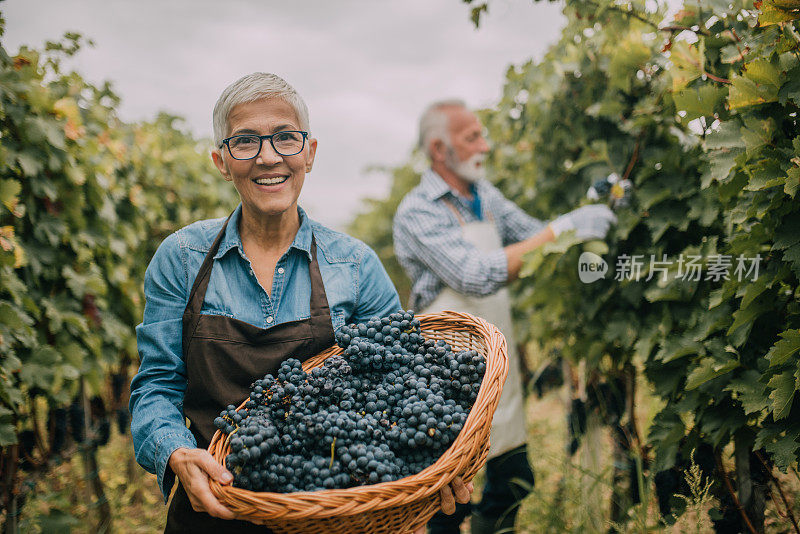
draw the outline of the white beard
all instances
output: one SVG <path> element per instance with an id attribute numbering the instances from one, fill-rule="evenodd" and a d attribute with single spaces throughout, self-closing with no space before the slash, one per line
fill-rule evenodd
<path id="1" fill-rule="evenodd" d="M 478 153 L 474 155 L 467 160 L 458 162 L 454 150 L 448 149 L 448 166 L 457 176 L 470 183 L 475 183 L 485 178 L 486 174 L 484 163 L 485 163 L 486 155 L 482 153 Z"/>

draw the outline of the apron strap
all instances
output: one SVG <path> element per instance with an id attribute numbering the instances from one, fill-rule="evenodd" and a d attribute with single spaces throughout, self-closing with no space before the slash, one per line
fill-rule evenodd
<path id="1" fill-rule="evenodd" d="M 210 273 L 213 267 L 214 256 L 216 255 L 230 219 L 232 215 L 232 212 L 225 221 L 220 231 L 211 246 L 195 278 L 188 300 L 187 309 L 194 314 L 199 315 L 203 305 L 204 299 L 210 279 Z"/>
<path id="2" fill-rule="evenodd" d="M 452 210 L 459 223 L 459 225 L 463 227 L 466 223 L 463 218 L 461 214 L 457 208 L 449 199 L 442 197 L 441 199 L 444 204 Z M 494 222 L 494 218 L 490 210 L 483 210 L 489 222 Z"/>
<path id="3" fill-rule="evenodd" d="M 211 246 L 195 278 L 182 319 L 183 326 L 182 331 L 182 346 L 184 358 L 188 352 L 191 342 L 200 320 L 201 312 L 210 278 L 210 273 L 213 267 L 214 257 L 218 250 L 228 224 L 233 214 L 232 212 L 225 221 L 222 227 Z"/>
<path id="4" fill-rule="evenodd" d="M 332 327 L 331 314 L 317 257 L 317 249 L 315 237 L 312 232 L 312 240 L 310 249 L 311 255 L 311 260 L 309 264 L 309 271 L 311 291 L 310 302 L 310 314 L 311 330 L 316 342 L 321 342 L 322 338 L 320 336 L 327 338 Z"/>
<path id="5" fill-rule="evenodd" d="M 213 267 L 214 256 L 217 252 L 232 214 L 229 215 L 215 239 L 201 266 L 195 279 L 183 317 L 183 349 L 186 354 L 200 320 L 202 307 L 210 280 L 210 274 Z M 331 328 L 331 313 L 317 259 L 317 249 L 315 237 L 312 230 L 311 257 L 309 269 L 311 291 L 310 302 L 310 320 L 316 341 L 321 341 L 323 337 L 327 338 Z"/>
<path id="6" fill-rule="evenodd" d="M 456 207 L 449 199 L 442 197 L 442 201 L 454 214 L 460 226 L 464 227 L 465 222 L 461 214 Z"/>

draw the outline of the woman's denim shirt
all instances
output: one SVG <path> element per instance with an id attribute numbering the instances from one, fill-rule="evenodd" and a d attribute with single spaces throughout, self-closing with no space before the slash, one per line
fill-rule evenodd
<path id="1" fill-rule="evenodd" d="M 241 211 L 240 204 L 232 215 L 216 255 L 202 310 L 203 314 L 229 316 L 265 329 L 289 321 L 307 319 L 310 315 L 310 279 L 308 270 L 312 230 L 317 243 L 317 256 L 335 330 L 345 324 L 365 321 L 374 316 L 384 316 L 401 309 L 398 294 L 374 251 L 359 240 L 312 222 L 299 207 L 300 226 L 294 241 L 276 265 L 272 287 L 269 294 L 261 287 L 243 250 L 238 228 Z M 146 271 L 144 286 L 146 300 L 143 321 L 136 329 L 141 366 L 131 385 L 130 408 L 132 415 L 132 434 L 137 462 L 149 471 L 156 474 L 166 501 L 175 476 L 167 467 L 169 456 L 179 447 L 196 448 L 196 441 L 184 423 L 183 403 L 187 380 L 182 350 L 182 318 L 194 280 L 205 257 L 224 222 L 224 218 L 196 222 L 167 237 L 157 250 Z"/>

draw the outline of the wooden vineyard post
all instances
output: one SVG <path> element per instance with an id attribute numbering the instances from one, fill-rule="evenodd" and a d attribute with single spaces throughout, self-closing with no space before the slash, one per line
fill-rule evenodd
<path id="1" fill-rule="evenodd" d="M 99 475 L 99 470 L 96 453 L 96 446 L 93 433 L 90 433 L 90 427 L 91 413 L 87 396 L 86 395 L 84 382 L 81 379 L 80 392 L 80 398 L 86 415 L 84 418 L 84 429 L 86 438 L 83 444 L 80 445 L 84 459 L 85 480 L 90 484 L 95 497 L 95 502 L 91 503 L 98 508 L 98 518 L 96 530 L 98 534 L 112 532 L 112 518 L 110 505 L 105 494 L 104 487 Z"/>
<path id="2" fill-rule="evenodd" d="M 2 455 L 2 473 L 3 495 L 5 511 L 5 521 L 3 527 L 3 534 L 19 534 L 19 507 L 18 498 L 19 494 L 16 487 L 17 480 L 18 458 L 18 445 L 14 444 L 5 448 Z"/>
<path id="3" fill-rule="evenodd" d="M 765 513 L 768 485 L 768 480 L 762 480 L 758 476 L 754 481 L 753 474 L 761 471 L 763 467 L 751 450 L 751 440 L 738 434 L 734 438 L 734 458 L 736 477 L 736 488 L 740 505 L 744 513 L 749 519 L 755 531 L 760 534 L 764 532 Z"/>
<path id="4" fill-rule="evenodd" d="M 581 512 L 583 516 L 581 523 L 585 531 L 600 532 L 604 530 L 605 517 L 602 499 L 603 491 L 598 491 L 604 482 L 597 476 L 601 472 L 602 456 L 602 449 L 604 441 L 602 420 L 597 412 L 593 410 L 587 410 L 586 417 L 586 431 L 582 439 L 579 458 L 581 471 Z M 578 397 L 585 403 L 587 399 L 587 373 L 585 360 L 580 360 L 579 367 Z"/>

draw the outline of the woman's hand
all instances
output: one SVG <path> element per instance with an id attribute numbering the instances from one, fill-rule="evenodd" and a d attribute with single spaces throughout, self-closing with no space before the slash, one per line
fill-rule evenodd
<path id="1" fill-rule="evenodd" d="M 187 494 L 193 509 L 198 512 L 205 512 L 214 517 L 229 520 L 235 518 L 235 514 L 222 505 L 211 492 L 208 478 L 212 478 L 222 485 L 230 484 L 233 478 L 230 472 L 217 462 L 207 450 L 201 449 L 178 448 L 171 455 L 168 462 L 170 467 L 179 479 Z"/>
<path id="2" fill-rule="evenodd" d="M 441 501 L 441 509 L 443 513 L 450 515 L 454 513 L 456 509 L 456 503 L 466 504 L 470 501 L 474 487 L 472 482 L 465 484 L 460 477 L 455 477 L 453 481 L 448 485 L 444 486 L 440 491 Z M 425 534 L 425 524 L 414 531 L 414 534 Z"/>

